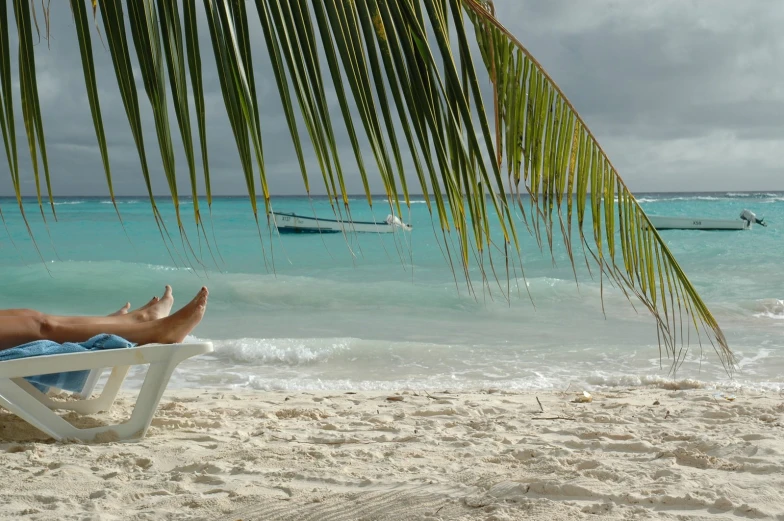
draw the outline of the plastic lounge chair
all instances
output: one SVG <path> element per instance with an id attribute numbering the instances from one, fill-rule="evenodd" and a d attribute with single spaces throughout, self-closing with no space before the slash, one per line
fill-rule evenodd
<path id="1" fill-rule="evenodd" d="M 185 359 L 214 351 L 211 342 L 180 344 L 152 344 L 136 347 L 89 352 L 40 356 L 10 360 L 0 362 L 0 405 L 57 440 L 74 439 L 93 441 L 99 436 L 106 440 L 135 440 L 143 438 L 152 420 L 155 411 L 175 367 Z M 131 365 L 150 364 L 129 420 L 124 423 L 84 429 L 77 428 L 56 414 L 53 409 L 69 410 L 82 414 L 91 414 L 109 409 L 112 405 Z M 78 399 L 73 401 L 56 401 L 41 392 L 23 377 L 79 370 L 91 370 L 91 374 L 81 392 L 75 395 Z M 112 368 L 112 372 L 100 396 L 91 399 L 92 392 L 104 368 Z"/>

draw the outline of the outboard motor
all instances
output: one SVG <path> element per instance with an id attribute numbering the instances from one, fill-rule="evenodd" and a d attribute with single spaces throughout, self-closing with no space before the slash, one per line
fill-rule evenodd
<path id="1" fill-rule="evenodd" d="M 399 227 L 405 230 L 410 231 L 413 227 L 403 222 L 396 216 L 389 214 L 386 219 L 386 223 L 390 225 L 390 226 L 394 226 Z"/>
<path id="2" fill-rule="evenodd" d="M 761 219 L 757 219 L 756 215 L 749 210 L 745 209 L 740 213 L 740 218 L 748 222 L 749 223 L 749 227 L 753 224 L 759 224 L 763 226 L 768 226 L 763 222 L 765 218 Z"/>

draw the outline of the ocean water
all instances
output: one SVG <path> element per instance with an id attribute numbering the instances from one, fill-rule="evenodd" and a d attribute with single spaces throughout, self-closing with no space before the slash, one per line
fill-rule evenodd
<path id="1" fill-rule="evenodd" d="M 685 361 L 673 375 L 668 359 L 661 360 L 654 322 L 641 305 L 635 311 L 620 292 L 604 285 L 604 315 L 599 280 L 592 280 L 577 256 L 579 285 L 575 281 L 564 246 L 556 244 L 552 255 L 540 251 L 521 223 L 523 279 L 519 267 L 510 273 L 509 288 L 501 255 L 494 254 L 497 282 L 491 277 L 484 290 L 480 271 L 473 261 L 470 273 L 474 291 L 468 291 L 460 265 L 449 267 L 441 233 L 431 220 L 423 197 L 415 197 L 401 217 L 414 226 L 413 231 L 386 235 L 278 235 L 262 221 L 257 228 L 247 198 L 217 198 L 204 237 L 194 231 L 191 200 L 181 204 L 188 242 L 181 240 L 170 201 L 158 200 L 172 241 L 166 247 L 145 197 L 119 199 L 122 225 L 107 198 L 62 197 L 56 200 L 57 223 L 46 208 L 46 227 L 35 200 L 26 200 L 25 208 L 36 242 L 32 243 L 12 199 L 0 199 L 6 229 L 0 228 L 0 308 L 28 307 L 59 314 L 99 314 L 111 312 L 127 301 L 140 306 L 169 283 L 175 288 L 176 306 L 189 300 L 202 284 L 210 288 L 209 310 L 192 337 L 214 341 L 215 354 L 183 362 L 172 381 L 174 386 L 248 387 L 262 389 L 592 389 L 606 386 L 689 385 L 780 390 L 784 387 L 784 193 L 638 194 L 638 199 L 649 214 L 734 218 L 747 207 L 770 225 L 737 232 L 666 231 L 661 233 L 718 321 L 740 363 L 730 379 L 709 344 L 701 346 L 694 337 Z M 330 217 L 333 213 L 325 199 L 274 198 L 275 210 Z M 353 219 L 382 221 L 390 211 L 384 200 L 376 200 L 372 211 L 359 195 L 352 200 Z M 137 385 L 143 373 L 136 371 L 131 378 Z"/>

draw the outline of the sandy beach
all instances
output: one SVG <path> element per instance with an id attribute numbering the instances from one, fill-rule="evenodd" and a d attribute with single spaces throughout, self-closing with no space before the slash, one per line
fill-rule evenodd
<path id="1" fill-rule="evenodd" d="M 592 402 L 576 403 L 580 391 L 516 393 L 491 389 L 468 393 L 402 391 L 398 393 L 215 391 L 174 389 L 165 394 L 147 437 L 137 443 L 56 443 L 7 412 L 0 410 L 0 464 L 2 468 L 1 518 L 39 520 L 369 520 L 654 519 L 784 519 L 784 397 L 774 393 L 723 393 L 705 389 L 621 389 L 592 393 Z M 85 425 L 127 415 L 133 404 L 126 392 L 110 412 L 73 421 Z"/>

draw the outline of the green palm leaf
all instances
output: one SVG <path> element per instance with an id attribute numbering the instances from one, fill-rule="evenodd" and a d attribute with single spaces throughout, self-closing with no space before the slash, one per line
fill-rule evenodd
<path id="1" fill-rule="evenodd" d="M 483 0 L 255 0 L 255 7 L 306 193 L 311 193 L 313 178 L 304 159 L 307 141 L 313 149 L 324 187 L 335 214 L 350 213 L 345 174 L 350 158 L 339 155 L 336 136 L 344 125 L 368 202 L 372 205 L 369 176 L 377 170 L 391 209 L 399 214 L 409 203 L 410 183 L 417 183 L 440 230 L 449 263 L 458 258 L 468 286 L 473 289 L 471 258 L 479 265 L 483 285 L 489 285 L 488 272 L 495 278 L 499 254 L 506 271 L 521 257 L 517 230 L 521 222 L 535 237 L 540 248 L 552 252 L 561 236 L 577 280 L 576 239 L 591 277 L 620 289 L 633 302 L 640 302 L 654 315 L 661 346 L 676 368 L 683 356 L 691 328 L 709 339 L 729 372 L 735 360 L 718 325 L 579 114 L 535 58 L 492 16 L 492 2 Z M 152 112 L 163 166 L 184 247 L 187 239 L 180 214 L 174 149 L 168 113 L 170 94 L 184 151 L 197 228 L 203 229 L 197 198 L 196 153 L 186 75 L 190 77 L 208 205 L 211 195 L 196 0 L 180 3 L 162 0 L 99 0 L 91 3 L 96 18 L 99 14 L 154 213 L 165 244 L 173 246 L 153 197 L 133 64 L 137 63 Z M 271 210 L 262 142 L 263 123 L 256 88 L 250 35 L 255 25 L 243 0 L 202 0 L 226 113 L 233 133 L 254 217 L 258 226 L 257 191 L 263 199 L 267 213 Z M 21 46 L 19 56 L 23 114 L 38 188 L 36 150 L 40 148 L 48 187 L 50 182 L 41 115 L 37 100 L 29 2 L 13 0 Z M 7 15 L 0 7 L 0 126 L 12 180 L 21 211 L 21 185 L 14 130 Z M 110 192 L 112 180 L 99 101 L 84 0 L 71 0 L 93 121 Z M 331 114 L 326 92 L 332 87 L 341 115 Z M 483 99 L 481 86 L 486 74 L 493 89 L 493 100 Z M 136 53 L 133 62 L 126 33 L 126 15 Z M 414 166 L 415 176 L 403 171 L 407 152 Z M 364 155 L 369 151 L 374 163 L 372 168 Z M 451 250 L 456 236 L 458 253 Z"/>
<path id="2" fill-rule="evenodd" d="M 594 136 L 566 97 L 529 52 L 490 15 L 490 5 L 474 0 L 464 0 L 464 5 L 474 24 L 476 37 L 492 82 L 503 95 L 496 95 L 496 125 L 506 135 L 500 141 L 521 149 L 522 176 L 519 163 L 507 162 L 508 174 L 516 184 L 522 182 L 531 199 L 537 219 L 541 218 L 550 238 L 554 224 L 553 202 L 557 203 L 557 217 L 562 220 L 561 203 L 566 198 L 568 231 L 563 236 L 569 253 L 573 250 L 571 232 L 573 199 L 577 201 L 579 239 L 599 269 L 599 276 L 609 278 L 614 284 L 631 292 L 650 310 L 656 321 L 660 338 L 675 366 L 681 361 L 680 347 L 689 341 L 684 337 L 682 321 L 691 322 L 698 332 L 703 331 L 714 346 L 722 362 L 728 370 L 733 366 L 734 358 L 716 321 L 627 187 Z M 532 110 L 523 118 L 519 117 L 519 100 L 534 100 Z M 583 233 L 587 212 L 592 220 L 592 240 Z M 526 146 L 513 145 L 522 135 Z M 520 69 L 531 71 L 528 75 L 520 75 Z M 679 313 L 675 313 L 673 301 L 677 301 Z M 502 60 L 492 58 L 500 55 L 510 57 Z M 616 248 L 617 239 L 620 243 L 620 252 Z"/>

